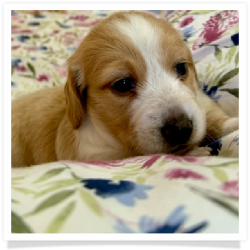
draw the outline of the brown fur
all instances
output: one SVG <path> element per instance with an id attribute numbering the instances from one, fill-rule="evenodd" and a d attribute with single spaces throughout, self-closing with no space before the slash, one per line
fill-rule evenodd
<path id="1" fill-rule="evenodd" d="M 27 95 L 12 101 L 12 167 L 27 166 L 60 160 L 79 160 L 78 152 L 80 139 L 77 132 L 85 118 L 87 113 L 95 123 L 104 125 L 108 132 L 121 144 L 126 155 L 135 155 L 142 154 L 133 147 L 134 134 L 129 118 L 128 108 L 131 102 L 136 96 L 136 91 L 125 95 L 114 93 L 111 86 L 115 81 L 128 77 L 136 78 L 139 85 L 145 80 L 146 65 L 144 59 L 131 42 L 112 29 L 112 20 L 125 20 L 128 13 L 118 13 L 94 27 L 73 55 L 68 61 L 69 74 L 65 87 L 61 86 L 50 88 Z M 148 14 L 141 13 L 145 18 L 150 19 L 155 26 L 163 36 L 168 36 L 169 42 L 168 46 L 161 46 L 164 52 L 171 58 L 171 53 L 179 53 L 177 57 L 181 60 L 183 56 L 188 60 L 188 74 L 182 82 L 196 93 L 198 87 L 193 84 L 197 76 L 190 52 L 180 40 L 176 39 L 179 35 L 169 24 L 162 20 L 156 19 Z M 207 138 L 216 139 L 232 131 L 231 126 L 225 128 L 224 123 L 230 119 L 213 101 L 201 94 L 200 105 L 204 105 L 207 115 Z M 173 62 L 167 59 L 160 62 L 174 72 Z M 205 155 L 199 148 L 196 155 Z M 236 120 L 234 130 L 238 126 Z"/>

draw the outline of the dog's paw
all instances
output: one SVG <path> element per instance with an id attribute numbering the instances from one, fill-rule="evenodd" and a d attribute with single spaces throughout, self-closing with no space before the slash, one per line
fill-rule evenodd
<path id="1" fill-rule="evenodd" d="M 195 147 L 194 149 L 185 154 L 185 156 L 210 156 L 211 154 L 212 149 L 209 147 Z"/>
<path id="2" fill-rule="evenodd" d="M 228 135 L 229 134 L 233 132 L 238 130 L 239 128 L 239 118 L 230 118 L 224 123 L 222 133 L 223 133 L 222 136 Z"/>

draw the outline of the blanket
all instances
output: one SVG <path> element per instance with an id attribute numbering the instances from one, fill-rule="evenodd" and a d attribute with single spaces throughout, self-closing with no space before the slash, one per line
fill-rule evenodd
<path id="1" fill-rule="evenodd" d="M 12 184 L 11 207 L 12 233 L 239 233 L 239 181 L 238 176 L 239 156 L 238 152 L 239 140 L 238 130 L 227 136 L 211 143 L 212 156 L 206 157 L 175 156 L 163 154 L 136 157 L 114 161 L 103 161 L 83 162 L 61 161 L 18 169 L 12 169 Z M 57 11 L 24 10 L 20 11 L 12 11 L 11 44 L 11 67 L 12 71 L 11 90 L 12 98 L 44 88 L 65 84 L 67 76 L 66 61 L 93 26 L 107 17 L 115 11 L 80 10 L 72 11 L 61 10 Z M 151 14 L 169 21 L 183 34 L 183 38 L 191 50 L 198 74 L 201 89 L 223 108 L 230 116 L 238 116 L 239 87 L 238 83 L 239 63 L 239 18 L 238 11 L 232 10 L 217 11 L 211 10 L 147 10 Z"/>

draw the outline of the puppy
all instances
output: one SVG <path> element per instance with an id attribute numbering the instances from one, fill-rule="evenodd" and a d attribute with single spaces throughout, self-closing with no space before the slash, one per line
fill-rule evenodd
<path id="1" fill-rule="evenodd" d="M 238 118 L 231 118 L 215 103 L 198 89 L 198 80 L 192 56 L 179 33 L 166 20 L 158 19 L 149 14 L 141 12 L 120 12 L 113 15 L 94 27 L 86 37 L 75 52 L 68 60 L 68 76 L 66 85 L 47 89 L 27 95 L 12 101 L 12 167 L 28 166 L 60 160 L 75 160 L 79 161 L 100 160 L 113 160 L 133 156 L 161 153 L 180 155 L 186 155 L 205 156 L 210 154 L 208 147 L 199 147 L 238 129 Z"/>

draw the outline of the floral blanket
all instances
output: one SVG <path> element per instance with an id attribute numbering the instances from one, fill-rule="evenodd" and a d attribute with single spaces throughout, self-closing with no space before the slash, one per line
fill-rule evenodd
<path id="1" fill-rule="evenodd" d="M 213 157 L 177 157 L 163 154 L 106 162 L 76 162 L 62 161 L 19 169 L 12 169 L 12 233 L 239 233 L 238 210 L 239 206 L 238 153 L 239 138 L 237 130 L 231 134 L 210 144 Z M 65 62 L 93 26 L 115 11 L 35 11 L 12 11 L 12 33 L 11 37 L 12 59 L 12 98 L 44 88 L 64 84 L 67 76 Z M 147 11 L 152 14 L 170 21 L 183 35 L 186 42 L 192 51 L 202 89 L 228 113 L 233 116 L 238 116 L 239 31 L 239 20 L 238 11 L 231 10 L 219 11 L 204 10 L 200 11 L 179 11 L 167 10 L 165 11 Z"/>

